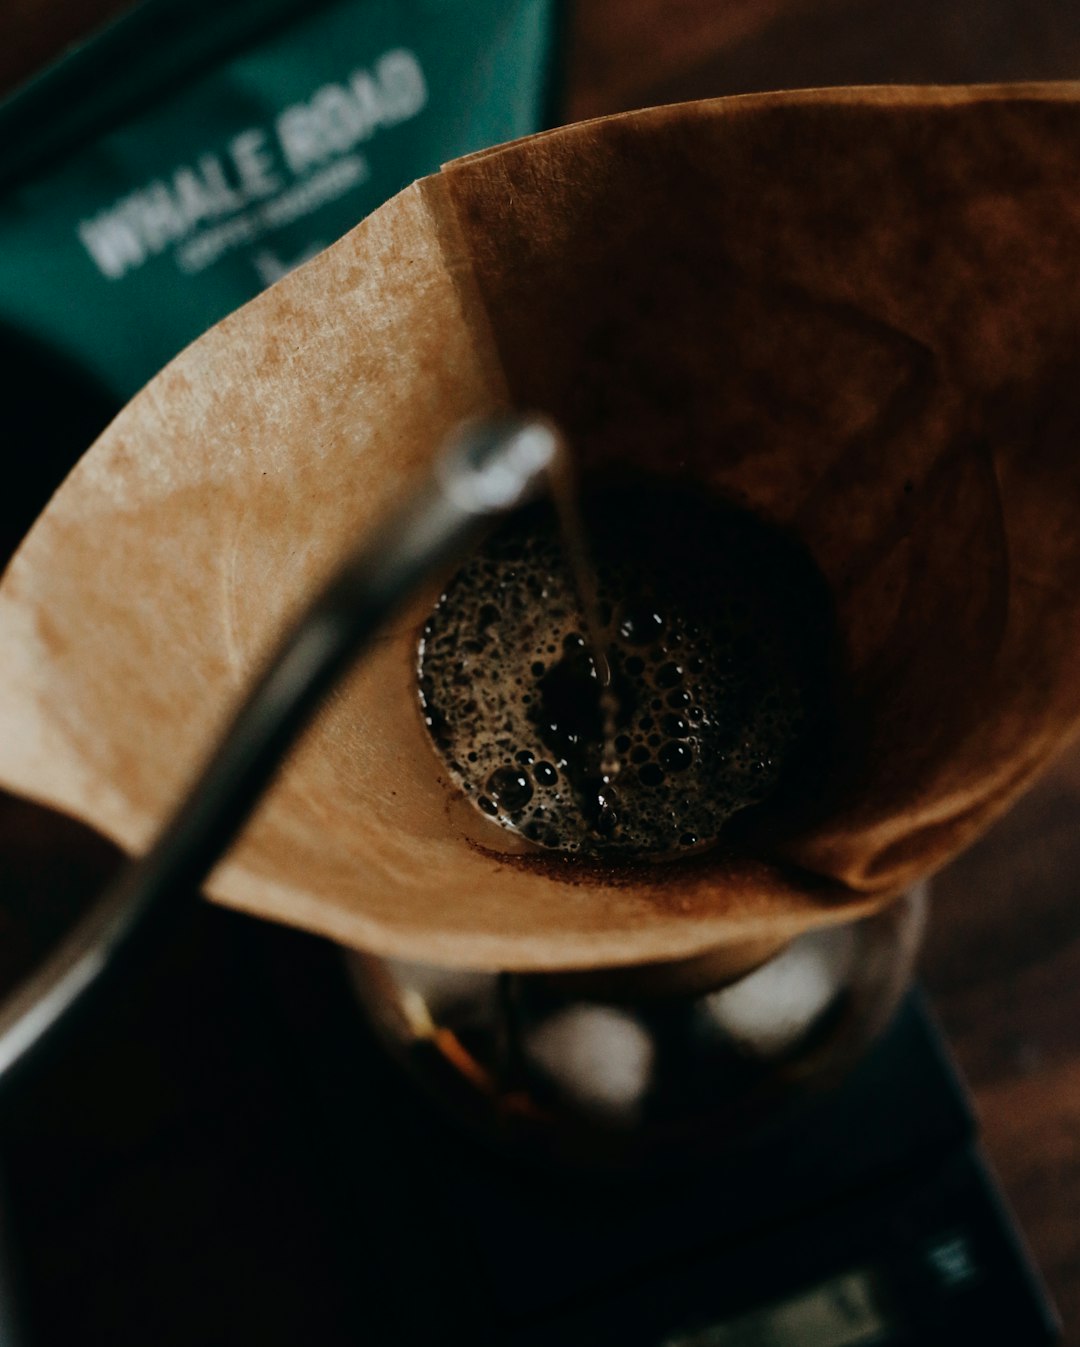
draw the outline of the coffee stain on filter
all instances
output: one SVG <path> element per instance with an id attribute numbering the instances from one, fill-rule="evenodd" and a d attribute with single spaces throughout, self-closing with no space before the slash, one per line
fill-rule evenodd
<path id="1" fill-rule="evenodd" d="M 1069 364 L 1080 334 L 1080 89 L 1050 85 L 1000 88 L 831 90 L 753 96 L 642 111 L 562 129 L 463 160 L 407 189 L 347 236 L 189 346 L 120 415 L 61 487 L 7 571 L 0 592 L 0 783 L 84 819 L 132 851 L 146 846 L 188 784 L 260 661 L 311 588 L 390 506 L 422 481 L 443 438 L 460 419 L 521 408 L 551 415 L 575 448 L 585 480 L 647 474 L 749 511 L 799 540 L 824 578 L 835 608 L 840 699 L 817 790 L 769 831 L 744 830 L 737 847 L 663 865 L 581 872 L 572 861 L 504 855 L 467 840 L 446 807 L 454 789 L 431 750 L 415 698 L 415 648 L 434 595 L 416 604 L 328 704 L 207 892 L 215 899 L 383 954 L 472 967 L 570 969 L 683 959 L 720 946 L 759 947 L 878 908 L 973 838 L 1054 758 L 1080 720 L 1080 384 Z"/>

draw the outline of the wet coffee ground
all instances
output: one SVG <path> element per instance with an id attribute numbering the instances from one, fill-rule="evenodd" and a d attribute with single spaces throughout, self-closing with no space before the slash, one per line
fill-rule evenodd
<path id="1" fill-rule="evenodd" d="M 542 848 L 571 854 L 663 858 L 712 845 L 733 814 L 763 801 L 777 788 L 807 727 L 817 716 L 827 621 L 822 581 L 802 551 L 746 513 L 656 487 L 600 493 L 583 503 L 586 541 L 596 578 L 598 615 L 612 676 L 607 714 L 586 632 L 588 628 L 553 511 L 537 508 L 501 530 L 453 577 L 424 628 L 419 653 L 420 703 L 433 740 L 456 782 L 483 814 Z"/>

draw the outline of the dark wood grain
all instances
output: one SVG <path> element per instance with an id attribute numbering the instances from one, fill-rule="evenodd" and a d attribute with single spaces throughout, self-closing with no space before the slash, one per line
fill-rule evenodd
<path id="1" fill-rule="evenodd" d="M 722 5 L 709 0 L 578 0 L 575 19 L 570 112 L 574 118 L 687 99 L 784 88 L 883 83 L 946 83 L 1072 78 L 1080 69 L 1080 9 L 1064 0 L 912 0 L 900 6 L 887 0 L 736 0 Z"/>
<path id="2" fill-rule="evenodd" d="M 37 0 L 0 0 L 0 32 L 3 36 L 0 46 L 0 97 L 17 88 L 53 59 L 91 34 L 125 10 L 133 7 L 134 0 L 67 0 L 61 5 L 46 5 Z"/>

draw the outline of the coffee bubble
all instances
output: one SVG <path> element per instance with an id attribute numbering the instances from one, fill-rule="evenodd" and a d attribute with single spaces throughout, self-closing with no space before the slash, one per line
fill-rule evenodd
<path id="1" fill-rule="evenodd" d="M 546 850 L 611 858 L 665 858 L 714 843 L 732 816 L 767 799 L 777 789 L 798 746 L 820 715 L 829 619 L 823 582 L 802 549 L 744 512 L 653 484 L 594 493 L 581 506 L 595 581 L 597 621 L 589 624 L 551 511 L 533 508 L 494 535 L 453 577 L 424 627 L 419 649 L 419 698 L 430 736 L 456 782 L 485 815 Z M 603 687 L 587 632 L 596 629 L 602 642 L 610 686 Z"/>

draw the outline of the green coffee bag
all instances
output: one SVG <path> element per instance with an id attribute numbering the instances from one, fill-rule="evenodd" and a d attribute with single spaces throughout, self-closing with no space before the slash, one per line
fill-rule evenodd
<path id="1" fill-rule="evenodd" d="M 20 369 L 32 351 L 35 369 L 64 371 L 59 381 L 82 387 L 85 401 L 123 402 L 184 345 L 261 289 L 341 235 L 410 180 L 432 171 L 444 160 L 537 130 L 548 118 L 555 60 L 557 5 L 554 0 L 331 0 L 330 3 L 180 3 L 148 0 L 0 107 L 0 353 L 15 352 Z M 25 380 L 4 378 L 17 399 Z"/>

